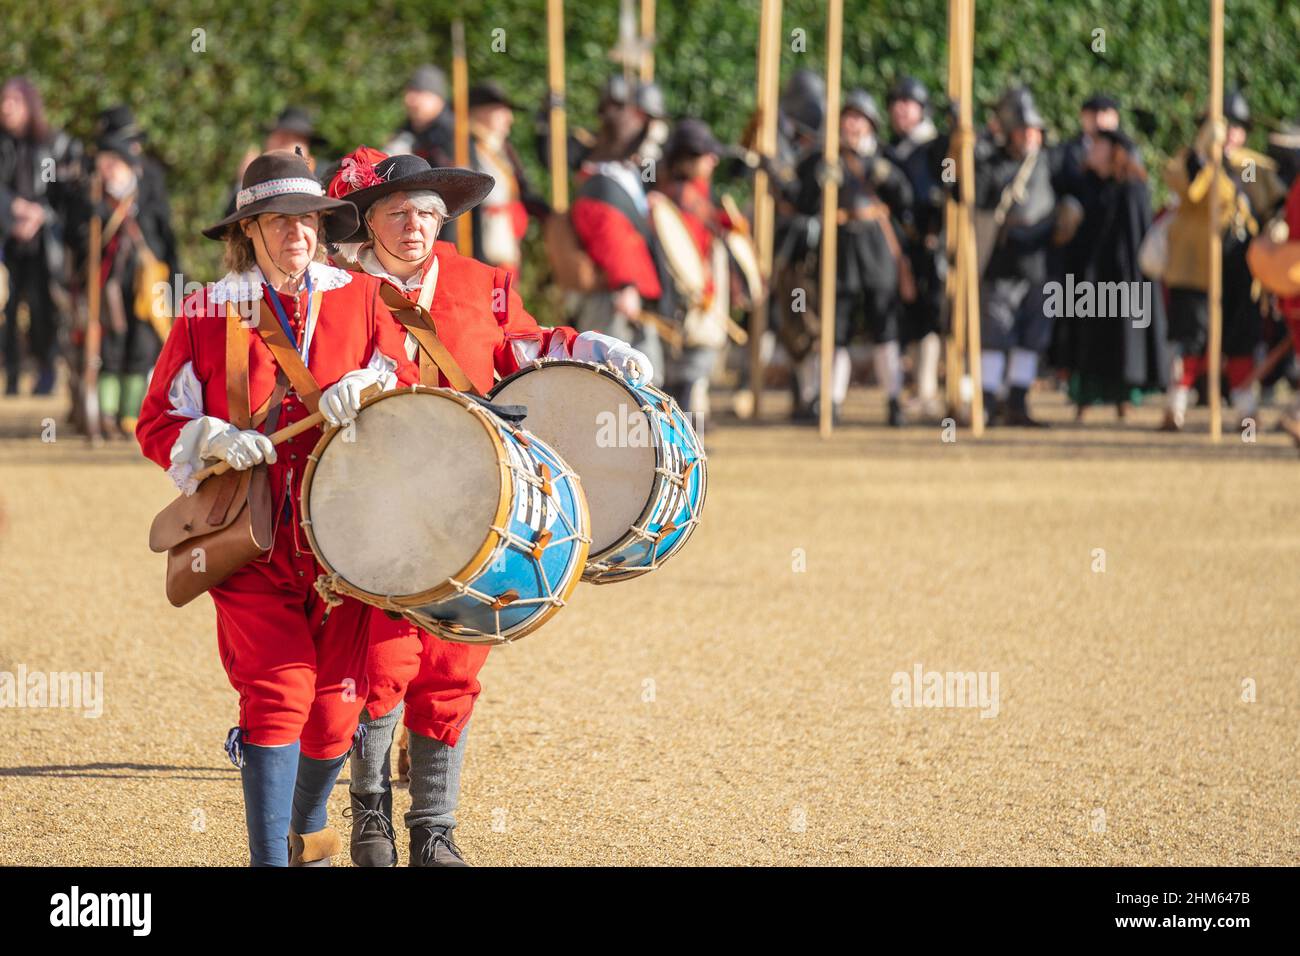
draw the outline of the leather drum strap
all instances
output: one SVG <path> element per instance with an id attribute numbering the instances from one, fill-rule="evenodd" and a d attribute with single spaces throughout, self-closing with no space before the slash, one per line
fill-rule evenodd
<path id="1" fill-rule="evenodd" d="M 429 342 L 420 343 L 417 337 L 419 367 L 421 384 L 430 387 L 439 387 L 439 367 L 431 356 Z M 422 280 L 416 306 L 426 310 L 430 310 L 436 290 L 439 275 L 440 263 L 436 256 Z"/>
<path id="2" fill-rule="evenodd" d="M 251 427 L 248 369 L 249 361 L 249 339 L 247 327 L 237 312 L 234 302 L 226 302 L 227 329 L 226 334 L 226 379 L 229 421 L 242 431 Z"/>
<path id="3" fill-rule="evenodd" d="M 440 265 L 439 260 L 435 257 L 421 284 L 420 290 L 417 300 L 418 306 L 426 311 L 430 309 L 434 298 L 438 281 Z"/>
<path id="4" fill-rule="evenodd" d="M 269 435 L 275 431 L 283 401 L 289 390 L 290 384 L 283 371 L 277 368 L 277 377 L 274 389 L 264 404 L 253 414 L 252 423 L 254 428 L 260 428 Z M 262 428 L 264 422 L 266 427 Z"/>
<path id="5" fill-rule="evenodd" d="M 256 305 L 255 325 L 263 341 L 270 350 L 276 362 L 310 412 L 315 413 L 318 409 L 321 392 L 320 387 L 304 363 L 297 350 L 289 340 L 278 321 L 261 322 L 261 302 Z M 314 292 L 309 307 L 309 315 L 319 316 L 321 292 Z"/>
<path id="6" fill-rule="evenodd" d="M 437 335 L 430 312 L 418 303 L 412 303 L 396 288 L 385 281 L 380 287 L 381 296 L 397 321 L 410 331 L 419 345 L 422 353 L 421 372 L 422 384 L 437 385 L 434 369 L 439 370 L 455 390 L 481 396 L 481 392 L 475 387 Z M 434 368 L 429 370 L 430 381 L 425 378 L 425 355 Z"/>

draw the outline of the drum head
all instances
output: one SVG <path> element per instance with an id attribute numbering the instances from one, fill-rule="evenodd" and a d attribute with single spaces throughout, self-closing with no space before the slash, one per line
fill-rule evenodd
<path id="1" fill-rule="evenodd" d="M 656 466 L 655 425 L 640 408 L 636 395 L 611 377 L 581 365 L 551 364 L 519 373 L 492 394 L 494 402 L 526 404 L 529 412 L 522 425 L 547 443 L 578 473 L 587 500 L 591 522 L 590 554 L 596 554 L 618 542 L 639 519 L 653 494 Z"/>
<path id="2" fill-rule="evenodd" d="M 410 596 L 430 590 L 465 568 L 485 542 L 499 510 L 502 480 L 497 448 L 481 418 L 453 400 L 434 393 L 386 394 L 364 406 L 356 421 L 355 441 L 344 441 L 344 431 L 337 432 L 320 453 L 306 496 L 317 553 L 321 560 L 353 586 L 376 595 Z"/>
<path id="3" fill-rule="evenodd" d="M 744 278 L 751 302 L 759 302 L 762 298 L 763 286 L 758 258 L 753 244 L 749 237 L 737 232 L 727 232 L 724 237 L 727 248 Z"/>
<path id="4" fill-rule="evenodd" d="M 664 251 L 670 271 L 677 284 L 690 300 L 697 301 L 703 297 L 706 286 L 706 265 L 680 212 L 672 200 L 660 193 L 651 193 L 655 197 L 650 204 L 651 220 L 656 234 Z"/>

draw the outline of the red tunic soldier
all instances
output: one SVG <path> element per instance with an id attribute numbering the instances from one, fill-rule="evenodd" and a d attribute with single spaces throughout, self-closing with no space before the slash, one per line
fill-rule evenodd
<path id="1" fill-rule="evenodd" d="M 440 226 L 470 210 L 492 191 L 493 177 L 467 169 L 429 166 L 422 158 L 409 155 L 388 156 L 363 146 L 343 160 L 328 193 L 355 204 L 364 222 L 340 252 L 356 268 L 386 281 L 429 310 L 439 337 L 475 389 L 486 394 L 497 375 L 505 377 L 538 357 L 572 358 L 594 362 L 610 361 L 637 380 L 654 374 L 648 358 L 617 339 L 595 332 L 579 333 L 568 327 L 542 328 L 526 310 L 513 286 L 511 271 L 458 255 L 454 244 L 435 240 Z M 468 721 L 481 687 L 477 677 L 489 648 L 445 641 L 374 609 L 370 615 L 369 694 L 366 700 L 366 742 L 353 756 L 351 771 L 352 859 L 359 866 L 392 866 L 396 861 L 389 776 L 390 752 L 395 727 L 401 718 L 410 733 L 411 809 L 404 820 L 410 832 L 410 864 L 416 866 L 465 865 L 452 838 Z M 450 386 L 446 375 L 426 363 L 422 371 L 428 384 Z M 408 337 L 405 355 L 415 359 L 417 345 Z"/>
<path id="2" fill-rule="evenodd" d="M 308 455 L 322 433 L 316 427 L 274 448 L 266 434 L 308 416 L 316 405 L 332 425 L 354 419 L 363 387 L 415 383 L 419 373 L 406 354 L 403 332 L 379 298 L 380 280 L 331 267 L 319 261 L 318 227 L 323 216 L 334 235 L 346 235 L 356 227 L 356 211 L 350 204 L 327 198 L 300 155 L 277 150 L 255 159 L 246 170 L 233 214 L 203 233 L 225 241 L 228 275 L 187 298 L 159 358 L 141 413 L 136 435 L 146 456 L 165 468 L 182 489 L 192 494 L 195 473 L 209 459 L 222 459 L 239 471 L 266 462 L 274 497 L 275 531 L 272 549 L 212 589 L 222 663 L 240 698 L 239 721 L 226 746 L 242 775 L 251 858 L 253 865 L 327 864 L 339 841 L 326 826 L 326 799 L 349 751 L 366 696 L 366 656 L 370 608 L 348 598 L 330 611 L 312 586 L 321 571 L 299 529 L 301 475 Z M 227 393 L 228 341 L 237 314 L 254 317 L 253 328 L 279 324 L 318 390 L 306 394 L 292 385 L 260 334 L 247 335 L 247 405 L 260 429 L 236 426 Z"/>

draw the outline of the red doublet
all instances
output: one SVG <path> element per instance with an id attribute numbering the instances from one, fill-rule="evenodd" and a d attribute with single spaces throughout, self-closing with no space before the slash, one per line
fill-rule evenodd
<path id="1" fill-rule="evenodd" d="M 490 391 L 497 373 L 504 377 L 517 371 L 521 365 L 513 347 L 518 343 L 535 343 L 541 355 L 569 352 L 578 333 L 570 327 L 542 328 L 526 310 L 512 286 L 509 272 L 460 255 L 452 243 L 436 242 L 434 249 L 439 271 L 431 312 L 438 336 L 480 392 Z M 404 724 L 411 730 L 454 747 L 481 689 L 477 676 L 486 659 L 489 647 L 448 642 L 372 608 L 369 615 L 370 647 L 367 666 L 370 688 L 365 707 L 372 718 L 383 716 L 405 699 Z M 403 293 L 412 301 L 418 300 L 419 288 Z M 426 275 L 433 262 L 432 256 L 423 271 Z M 440 376 L 439 385 L 447 386 L 447 380 Z"/>
<path id="2" fill-rule="evenodd" d="M 369 608 L 348 597 L 327 616 L 313 584 L 321 570 L 299 532 L 299 500 L 302 469 L 322 430 L 314 428 L 277 447 L 277 461 L 268 468 L 275 499 L 276 528 L 274 546 L 267 556 L 242 568 L 211 593 L 217 612 L 218 646 L 227 675 L 240 696 L 240 723 L 246 743 L 263 746 L 285 745 L 300 739 L 303 754 L 318 759 L 336 758 L 348 749 L 367 690 L 364 666 Z M 224 306 L 212 302 L 210 286 L 188 297 L 162 351 L 144 401 L 136 434 L 145 455 L 164 468 L 170 465 L 170 449 L 190 417 L 178 414 L 168 394 L 175 382 L 187 378 L 187 363 L 202 390 L 202 408 L 189 411 L 229 420 L 225 363 L 226 316 Z M 309 369 L 323 390 L 345 374 L 368 365 L 378 352 L 395 365 L 397 378 L 403 385 L 417 382 L 418 371 L 405 355 L 404 332 L 378 298 L 379 280 L 351 273 L 347 285 L 324 290 L 307 360 Z M 277 366 L 259 335 L 249 335 L 249 397 L 254 411 L 266 403 L 274 387 Z M 310 414 L 292 390 L 282 402 L 277 427 L 282 428 Z M 297 337 L 306 312 L 305 294 L 296 299 L 302 318 L 295 324 L 293 295 L 279 296 Z M 277 321 L 268 298 L 263 298 L 260 321 Z"/>
<path id="3" fill-rule="evenodd" d="M 586 252 L 604 275 L 609 289 L 616 290 L 633 284 L 643 299 L 656 300 L 662 295 L 662 288 L 652 254 L 642 234 L 619 208 L 594 196 L 580 195 L 572 205 L 571 214 L 574 230 Z M 614 185 L 607 188 L 616 189 L 622 188 Z"/>
<path id="4" fill-rule="evenodd" d="M 1300 177 L 1296 178 L 1290 189 L 1285 204 L 1285 218 L 1289 228 L 1289 242 L 1300 242 Z M 1281 311 L 1289 327 L 1295 353 L 1300 356 L 1300 295 L 1285 297 L 1280 300 Z"/>
<path id="5" fill-rule="evenodd" d="M 541 356 L 562 349 L 566 356 L 579 333 L 568 327 L 542 328 L 525 309 L 508 270 L 492 266 L 459 254 L 453 243 L 438 241 L 423 271 L 426 275 L 436 257 L 439 268 L 436 291 L 430 311 L 438 336 L 475 386 L 484 394 L 492 388 L 497 372 L 502 378 L 519 370 L 520 363 L 513 347 L 518 343 L 535 343 Z M 418 300 L 418 289 L 405 293 L 412 302 Z M 440 375 L 438 384 L 445 387 L 450 383 Z"/>

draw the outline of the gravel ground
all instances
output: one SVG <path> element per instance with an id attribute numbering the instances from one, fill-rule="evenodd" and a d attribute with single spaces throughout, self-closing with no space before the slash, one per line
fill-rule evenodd
<path id="1" fill-rule="evenodd" d="M 793 426 L 723 424 L 709 434 L 710 492 L 703 525 L 687 548 L 655 575 L 619 585 L 579 588 L 571 605 L 541 631 L 489 657 L 470 740 L 457 841 L 473 864 L 1296 864 L 1300 843 L 1296 795 L 1299 674 L 1292 581 L 1300 540 L 1295 492 L 1300 462 L 1279 435 L 1207 445 L 1203 411 L 1192 416 L 1192 435 L 1155 435 L 1156 409 L 1140 409 L 1120 428 L 1104 410 L 1080 429 L 1054 394 L 1037 401 L 1058 427 L 942 442 L 938 426 L 884 430 L 878 393 L 854 390 L 844 426 L 830 442 Z M 163 560 L 144 545 L 151 516 L 173 496 L 166 478 L 125 442 L 92 452 L 77 438 L 40 441 L 41 419 L 60 415 L 57 401 L 0 400 L 0 670 L 102 672 L 102 715 L 91 720 L 70 709 L 0 709 L 0 864 L 242 865 L 246 859 L 239 777 L 221 750 L 237 704 L 218 662 L 210 601 L 174 611 L 162 597 Z M 984 707 L 894 706 L 914 670 L 984 674 Z M 331 800 L 331 820 L 345 832 L 346 772 Z"/>

